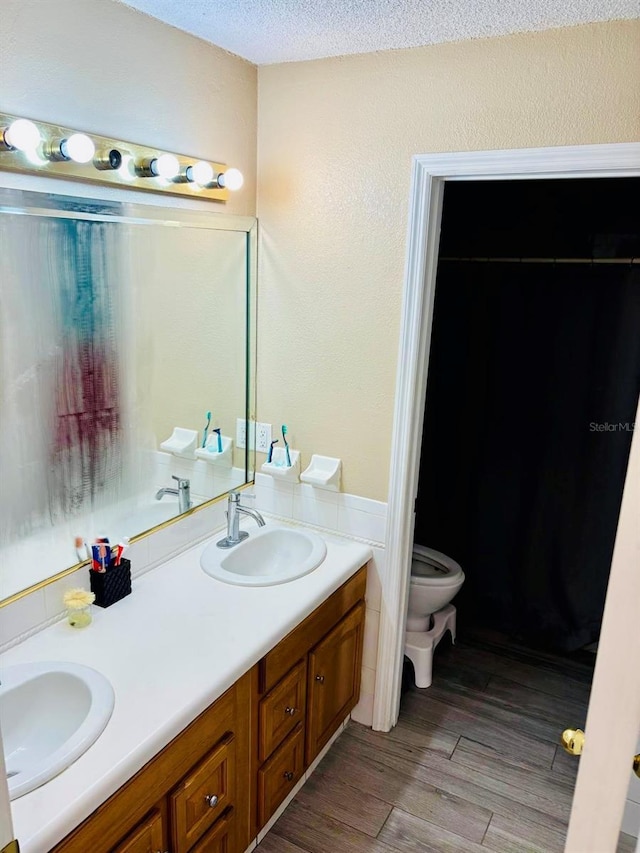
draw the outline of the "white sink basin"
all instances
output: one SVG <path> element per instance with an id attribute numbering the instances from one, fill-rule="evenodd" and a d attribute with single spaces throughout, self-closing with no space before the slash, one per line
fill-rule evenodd
<path id="1" fill-rule="evenodd" d="M 230 584 L 250 586 L 264 586 L 284 583 L 306 575 L 318 567 L 326 557 L 326 543 L 317 535 L 305 530 L 281 527 L 265 527 L 228 551 L 218 548 L 214 541 L 204 549 L 200 559 L 203 570 L 212 577 Z"/>
<path id="2" fill-rule="evenodd" d="M 70 765 L 92 745 L 105 728 L 114 707 L 114 692 L 109 682 L 101 674 L 86 666 L 62 662 L 40 662 L 5 667 L 0 674 L 0 718 L 10 798 L 15 799 L 33 790 L 48 781 Z"/>

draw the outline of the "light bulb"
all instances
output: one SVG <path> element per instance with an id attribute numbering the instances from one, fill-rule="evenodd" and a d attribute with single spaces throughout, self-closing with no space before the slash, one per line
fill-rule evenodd
<path id="1" fill-rule="evenodd" d="M 122 157 L 122 162 L 120 167 L 117 171 L 120 178 L 124 180 L 130 181 L 136 178 L 134 158 L 128 154 L 127 154 Z"/>
<path id="2" fill-rule="evenodd" d="M 222 173 L 218 178 L 219 185 L 232 191 L 239 190 L 242 186 L 244 181 L 242 173 L 237 168 L 231 168 Z"/>
<path id="3" fill-rule="evenodd" d="M 32 122 L 26 119 L 17 119 L 8 127 L 4 133 L 4 140 L 9 147 L 22 151 L 31 151 L 38 147 L 41 140 L 41 135 L 36 125 Z"/>
<path id="4" fill-rule="evenodd" d="M 93 158 L 95 151 L 95 146 L 92 140 L 86 134 L 76 133 L 61 142 L 60 147 L 60 151 L 66 158 L 82 164 L 88 162 Z"/>
<path id="5" fill-rule="evenodd" d="M 150 169 L 153 174 L 164 179 L 169 180 L 173 179 L 179 174 L 180 168 L 179 162 L 175 156 L 170 154 L 164 154 L 159 157 L 151 161 Z"/>
<path id="6" fill-rule="evenodd" d="M 214 174 L 213 169 L 209 163 L 203 161 L 199 161 L 191 166 L 187 167 L 186 176 L 188 180 L 201 186 L 205 186 L 213 180 Z"/>
<path id="7" fill-rule="evenodd" d="M 42 166 L 47 165 L 49 161 L 41 156 L 39 147 L 34 148 L 25 150 L 24 155 L 27 160 L 31 165 L 39 167 Z"/>

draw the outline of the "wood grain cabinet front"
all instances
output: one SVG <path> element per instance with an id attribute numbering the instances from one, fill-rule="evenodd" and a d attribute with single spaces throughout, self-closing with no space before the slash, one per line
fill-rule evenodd
<path id="1" fill-rule="evenodd" d="M 130 833 L 114 848 L 113 853 L 163 853 L 167 850 L 165 821 L 161 809 L 159 808 L 153 810 L 141 824 Z"/>
<path id="2" fill-rule="evenodd" d="M 299 723 L 305 719 L 306 701 L 306 661 L 301 661 L 260 701 L 259 718 L 259 761 L 265 761 L 274 750 Z"/>
<path id="3" fill-rule="evenodd" d="M 234 826 L 235 816 L 233 807 L 229 807 L 220 817 L 211 829 L 206 834 L 192 849 L 189 853 L 235 853 L 234 840 Z"/>
<path id="4" fill-rule="evenodd" d="M 250 841 L 250 804 L 251 746 L 250 719 L 252 672 L 243 676 L 224 694 L 210 706 L 84 822 L 49 853 L 190 853 L 194 848 L 213 853 L 244 853 Z M 214 838 L 209 847 L 196 848 L 204 838 Z"/>
<path id="5" fill-rule="evenodd" d="M 235 800 L 235 740 L 233 734 L 228 732 L 211 752 L 192 772 L 188 774 L 169 796 L 172 832 L 172 853 L 187 853 L 194 844 L 204 833 Z"/>
<path id="6" fill-rule="evenodd" d="M 365 609 L 366 567 L 362 567 L 263 658 L 259 663 L 253 713 L 257 745 L 252 754 L 256 775 L 252 788 L 256 807 L 252 811 L 252 834 L 260 830 L 291 791 L 299 779 L 359 700 Z"/>
<path id="7" fill-rule="evenodd" d="M 340 724 L 357 703 L 359 697 L 365 611 L 365 604 L 361 602 L 309 653 L 308 674 L 308 705 L 307 720 L 306 763 L 310 764 L 330 738 Z"/>
<path id="8" fill-rule="evenodd" d="M 258 813 L 260 825 L 264 825 L 300 779 L 304 771 L 304 729 L 300 723 L 296 729 L 274 753 L 271 757 L 260 769 L 258 773 Z"/>

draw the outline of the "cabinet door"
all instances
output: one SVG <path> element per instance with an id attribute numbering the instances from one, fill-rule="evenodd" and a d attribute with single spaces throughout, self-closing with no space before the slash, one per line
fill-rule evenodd
<path id="1" fill-rule="evenodd" d="M 232 733 L 228 733 L 200 764 L 190 773 L 170 795 L 173 853 L 186 853 L 205 832 L 235 800 L 235 741 Z"/>
<path id="2" fill-rule="evenodd" d="M 306 764 L 310 764 L 343 720 L 356 704 L 359 698 L 365 609 L 364 602 L 359 602 L 309 654 L 308 669 L 308 682 Z"/>
<path id="3" fill-rule="evenodd" d="M 140 825 L 130 833 L 113 849 L 113 853 L 163 853 L 166 849 L 164 837 L 163 817 L 159 809 L 154 809 Z"/>

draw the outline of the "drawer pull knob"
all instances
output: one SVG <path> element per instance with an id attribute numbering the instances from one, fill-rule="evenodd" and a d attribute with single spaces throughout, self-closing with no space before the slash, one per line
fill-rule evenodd
<path id="1" fill-rule="evenodd" d="M 208 807 L 215 808 L 217 805 L 219 800 L 217 795 L 213 794 L 211 795 L 207 795 L 205 798 L 206 803 L 210 806 Z"/>
<path id="2" fill-rule="evenodd" d="M 320 683 L 324 683 L 325 679 L 326 678 L 322 675 L 316 675 L 315 678 L 316 681 Z"/>
<path id="3" fill-rule="evenodd" d="M 294 777 L 294 773 L 290 771 L 285 771 L 283 775 L 283 776 L 287 781 L 291 781 Z"/>
<path id="4" fill-rule="evenodd" d="M 296 714 L 298 709 L 297 708 L 289 706 L 285 708 L 285 714 L 292 716 Z"/>

